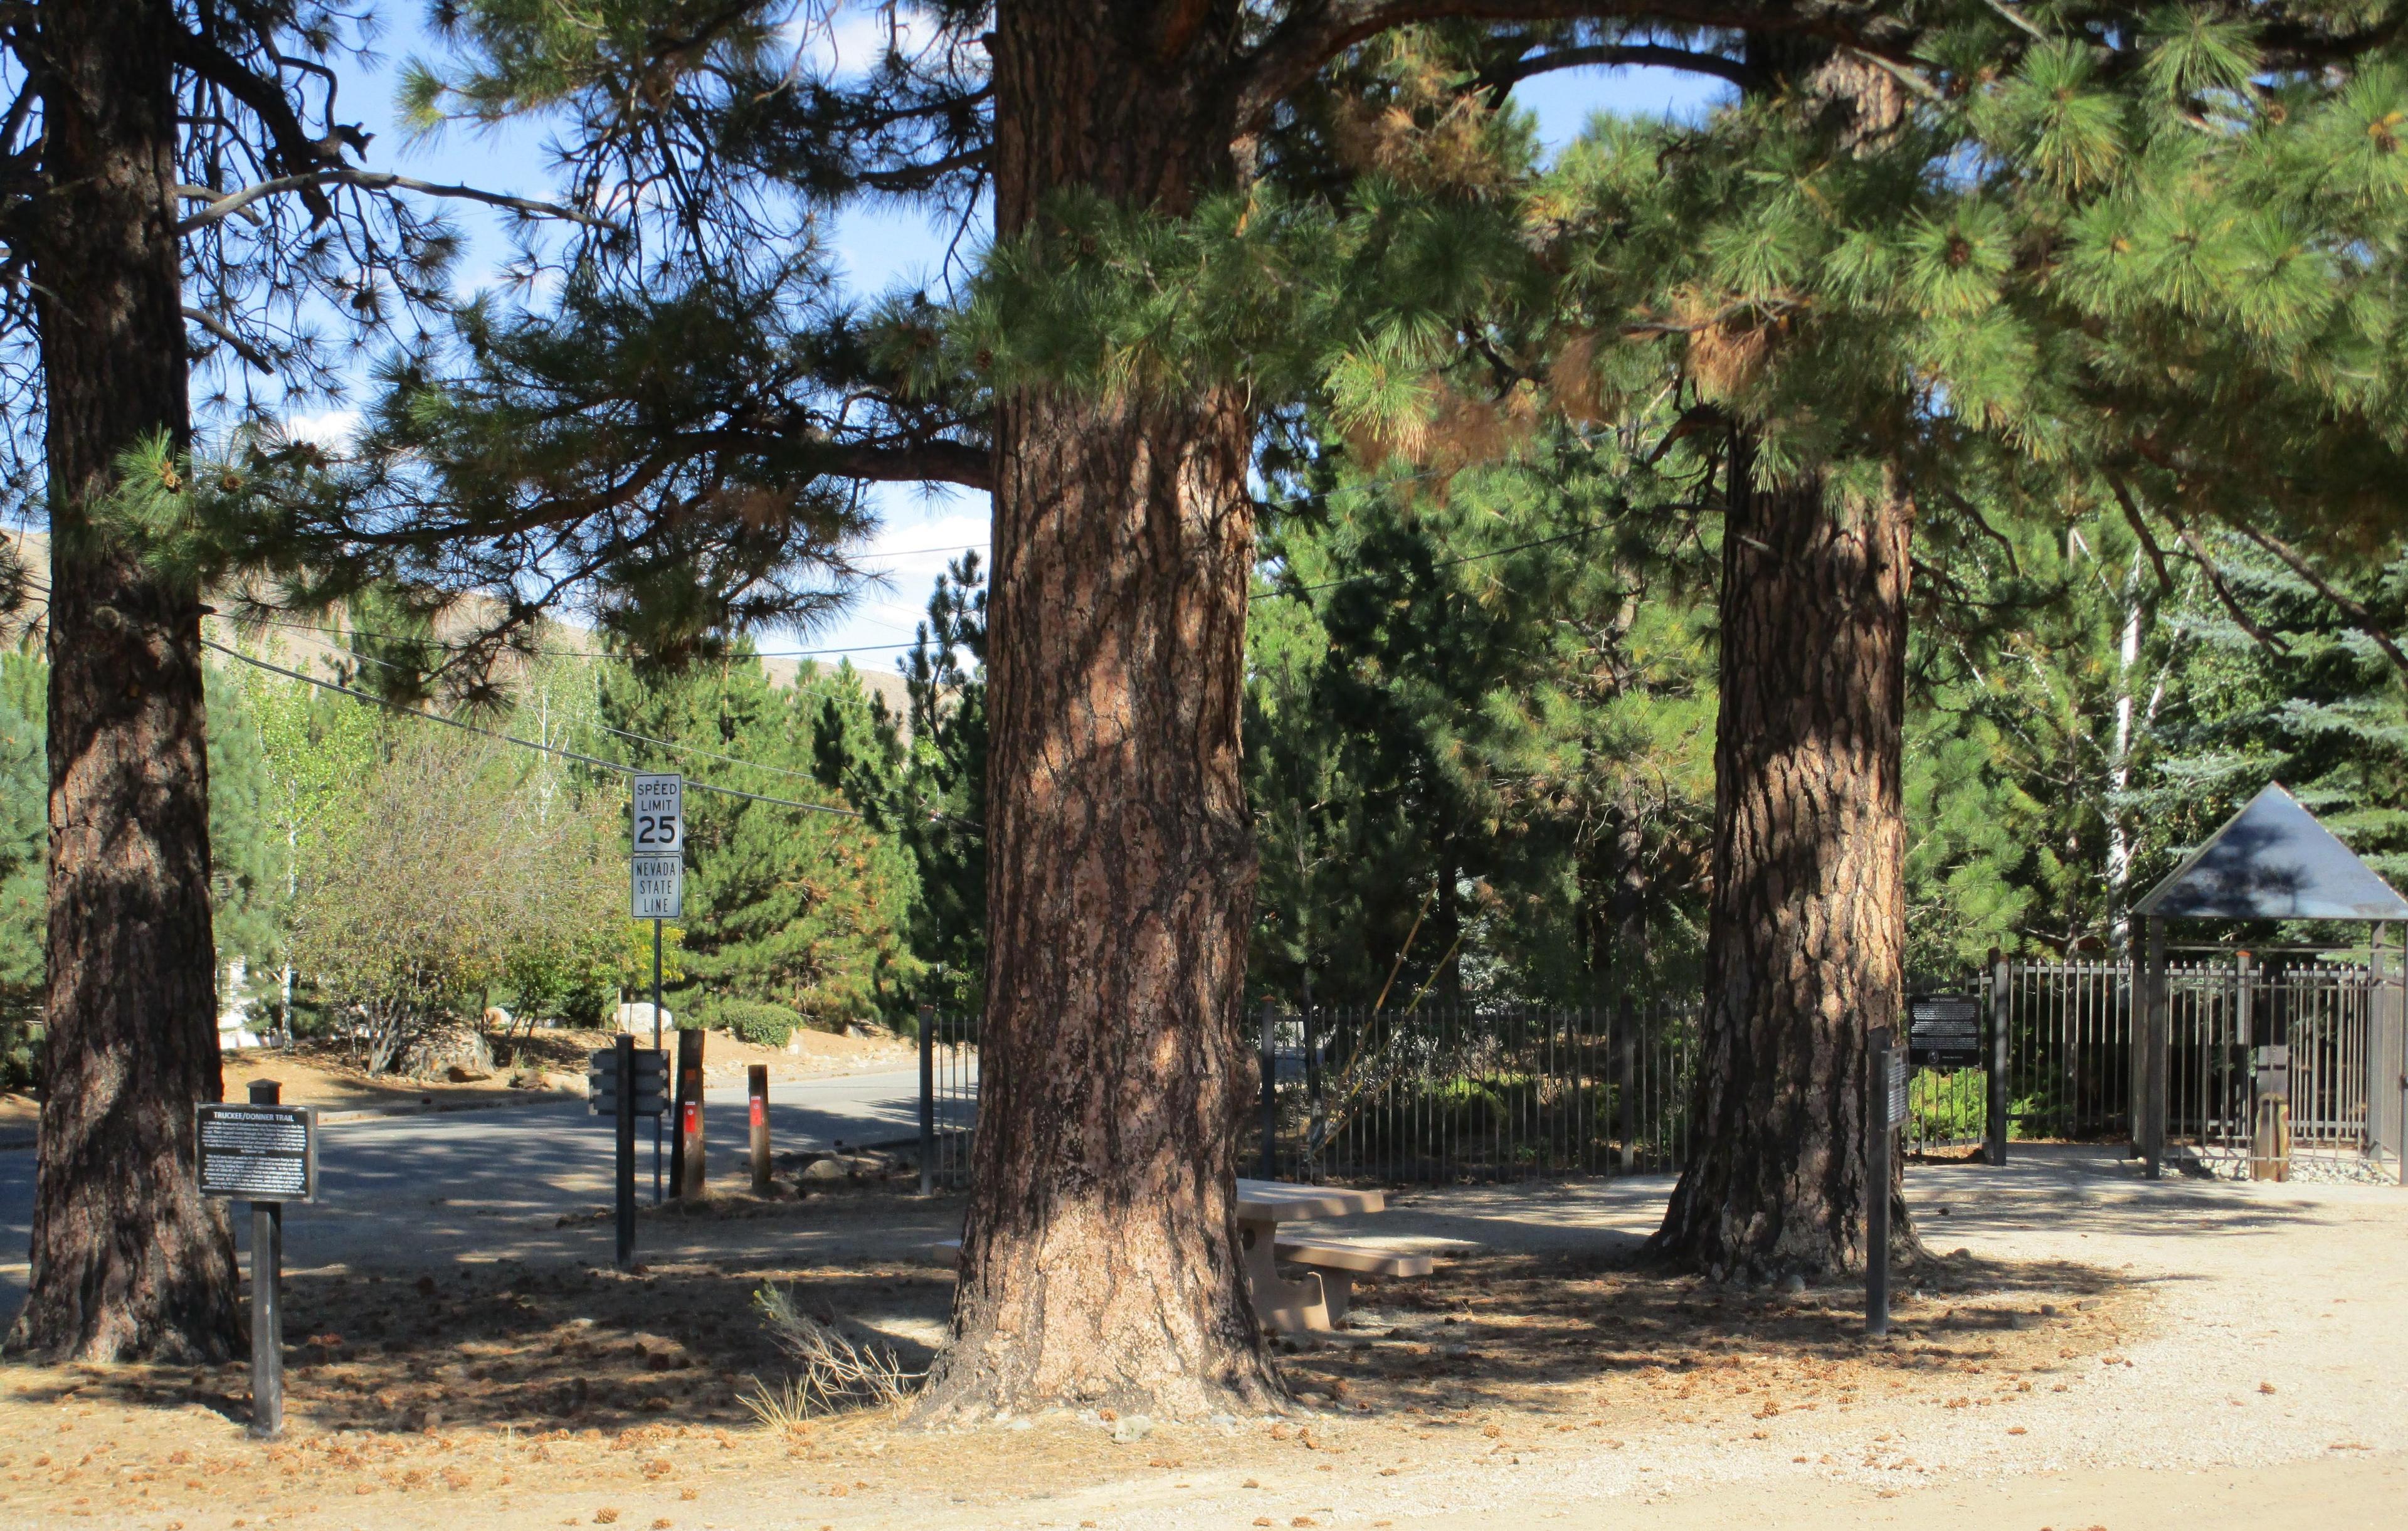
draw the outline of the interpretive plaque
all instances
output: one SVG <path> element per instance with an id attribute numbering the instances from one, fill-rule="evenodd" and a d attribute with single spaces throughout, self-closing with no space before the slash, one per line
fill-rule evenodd
<path id="1" fill-rule="evenodd" d="M 1911 996 L 1909 1003 L 1909 1052 L 1914 1066 L 1951 1069 L 1984 1066 L 1979 1003 L 1973 996 L 1956 994 L 1936 994 Z"/>
<path id="2" fill-rule="evenodd" d="M 306 1106 L 207 1103 L 197 1107 L 200 1189 L 204 1195 L 256 1202 L 307 1202 L 315 1198 L 317 1180 L 317 1109 Z"/>

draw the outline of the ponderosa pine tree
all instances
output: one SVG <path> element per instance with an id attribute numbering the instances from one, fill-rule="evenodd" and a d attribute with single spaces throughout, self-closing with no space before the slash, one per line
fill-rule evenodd
<path id="1" fill-rule="evenodd" d="M 1236 740 L 1260 391 L 1239 366 L 1105 370 L 1100 388 L 1006 371 L 990 397 L 947 366 L 933 314 L 904 301 L 866 321 L 828 307 L 796 205 L 877 193 L 993 200 L 998 238 L 1040 280 L 1091 252 L 1079 207 L 1172 222 L 1259 185 L 1295 98 L 1330 60 L 1395 24 L 1455 17 L 1649 15 L 1644 8 L 1430 3 L 1120 7 L 1046 0 L 937 7 L 924 42 L 896 45 L 853 87 L 787 59 L 775 25 L 788 7 L 624 1 L 566 19 L 531 0 L 492 0 L 461 12 L 476 64 L 420 98 L 429 112 L 556 111 L 587 194 L 637 205 L 651 229 L 616 288 L 598 250 L 581 251 L 562 322 L 488 331 L 466 394 L 416 366 L 386 444 L 440 476 L 451 509 L 394 536 L 422 549 L 507 548 L 491 528 L 563 527 L 612 612 L 650 609 L 693 632 L 769 604 L 737 600 L 796 555 L 831 481 L 939 478 L 993 489 L 997 506 L 992 619 L 987 1100 L 954 1332 L 926 1402 L 933 1412 L 1078 1398 L 1184 1411 L 1272 1393 L 1239 1281 L 1229 1188 L 1248 1078 L 1236 1011 L 1253 874 Z M 2047 25 L 1992 5 L 1914 14 L 1770 5 L 1673 15 L 1684 47 L 1609 32 L 1512 35 L 1498 79 L 1560 63 L 1669 62 L 1744 82 L 1753 105 L 1703 140 L 1589 162 L 1653 181 L 1559 182 L 1539 212 L 1572 278 L 1548 328 L 1595 348 L 1606 381 L 1689 390 L 1675 430 L 1717 440 L 1728 524 L 1715 963 L 1723 971 L 1705 1146 L 1661 1247 L 1708 1268 L 1833 1268 L 1859 1257 L 1864 1195 L 1855 1071 L 1865 1023 L 1895 1016 L 1902 949 L 1898 752 L 1912 516 L 1943 513 L 1951 455 L 1985 452 L 2141 480 L 2152 504 L 2251 517 L 2314 486 L 2372 491 L 2392 459 L 2360 398 L 2285 366 L 2301 347 L 2365 337 L 2322 334 L 2286 240 L 2302 231 L 2367 314 L 2380 288 L 2342 269 L 2387 187 L 2362 167 L 2388 133 L 2343 81 L 2388 24 L 2355 12 L 2050 12 Z M 755 552 L 698 581 L 674 532 L 631 580 L 605 578 L 662 505 L 751 529 Z M 741 339 L 752 365 L 664 367 L 698 316 Z M 2268 130 L 2321 104 L 2370 129 L 2362 144 Z M 1499 372 L 1498 347 L 1467 308 L 1436 331 Z M 2239 449 L 2244 469 L 2210 487 L 2169 462 Z M 2262 222 L 2189 223 L 2272 204 L 2305 221 L 2267 244 Z M 1211 308 L 1172 285 L 1147 313 L 1171 329 Z M 2320 154 L 2357 179 L 2267 179 Z"/>
<path id="2" fill-rule="evenodd" d="M 1696 1150 L 1653 1248 L 1710 1273 L 1845 1269 L 1863 1257 L 1861 1052 L 1865 1027 L 1896 1023 L 1904 941 L 1900 747 L 1914 533 L 1996 537 L 1984 514 L 2049 517 L 2071 504 L 2120 508 L 2143 546 L 2200 547 L 2199 522 L 2223 521 L 2275 548 L 2290 534 L 2329 549 L 2396 505 L 2402 402 L 2384 363 L 2401 334 L 2389 293 L 2404 185 L 2387 135 L 2403 86 L 2382 28 L 2353 13 L 2264 15 L 2204 5 L 2163 11 L 2138 27 L 2061 9 L 2038 21 L 1999 7 L 1919 16 L 1882 51 L 1750 31 L 1722 48 L 1742 102 L 1701 127 L 1624 124 L 1573 151 L 1529 211 L 1557 222 L 1548 249 L 1573 275 L 1554 307 L 1559 334 L 1597 357 L 1582 391 L 1669 399 L 1683 428 L 1726 440 L 1716 862 Z"/>
<path id="3" fill-rule="evenodd" d="M 905 299 L 867 319 L 831 304 L 802 213 L 850 197 L 883 194 L 942 202 L 968 218 L 991 194 L 996 235 L 1039 271 L 1077 258 L 1082 245 L 1056 211 L 1082 203 L 1174 221 L 1254 180 L 1294 98 L 1331 59 L 1395 26 L 1450 16 L 1653 17 L 1651 8 L 1513 0 L 1313 0 L 1272 6 L 952 0 L 914 13 L 863 79 L 843 80 L 790 51 L 784 1 L 618 0 L 567 15 L 533 0 L 478 0 L 456 12 L 468 66 L 423 78 L 416 99 L 429 119 L 550 112 L 583 194 L 643 211 L 644 240 L 620 249 L 620 287 L 585 250 L 558 322 L 527 322 L 479 351 L 473 390 L 504 407 L 448 412 L 439 365 L 412 366 L 383 447 L 434 471 L 466 515 L 429 517 L 425 548 L 476 543 L 481 527 L 574 526 L 580 554 L 655 504 L 693 505 L 748 525 L 770 556 L 851 479 L 942 479 L 991 490 L 996 506 L 989 643 L 988 913 L 982 1130 L 953 1329 L 922 1406 L 933 1415 L 1078 1399 L 1182 1414 L 1263 1404 L 1278 1396 L 1242 1284 L 1233 1195 L 1240 1118 L 1254 1092 L 1239 1017 L 1254 870 L 1238 741 L 1254 510 L 1248 481 L 1261 400 L 1232 372 L 1135 378 L 1101 390 L 1024 372 L 991 393 L 951 365 L 938 312 Z M 673 311 L 751 329 L 747 368 L 695 357 Z M 1560 35 L 1584 63 L 1637 62 L 1656 46 L 1614 32 Z M 690 634 L 743 608 L 705 599 L 671 611 Z M 1839 25 L 1778 4 L 1733 7 L 1792 27 Z M 540 364 L 508 381 L 512 355 Z"/>
<path id="4" fill-rule="evenodd" d="M 1529 297 L 1530 249 L 1465 236 L 1442 274 L 1458 294 L 1478 292 L 1467 265 L 1492 262 L 1486 303 L 1452 308 L 1406 301 L 1324 367 L 1340 416 L 1379 420 L 1394 441 L 1462 435 L 1463 422 L 1531 411 L 1528 390 L 1673 448 L 1699 440 L 1724 510 L 1716 851 L 1698 1149 L 1654 1247 L 1662 1256 L 1726 1274 L 1844 1269 L 1863 1258 L 1863 1034 L 1897 1018 L 1904 943 L 1900 752 L 1914 531 L 1984 537 L 1989 513 L 2047 516 L 2071 500 L 2119 508 L 2160 570 L 2172 543 L 2216 583 L 2198 526 L 2224 521 L 2314 582 L 2313 562 L 2286 537 L 2331 550 L 2396 503 L 2401 398 L 2387 381 L 2400 331 L 2389 295 L 2402 201 L 2394 120 L 2402 86 L 2380 26 L 2352 13 L 2266 18 L 2206 6 L 2164 12 L 2139 28 L 2053 12 L 2050 25 L 1993 7 L 1895 17 L 1876 43 L 1757 27 L 1698 39 L 1685 64 L 1742 85 L 1741 104 L 1702 124 L 1612 124 L 1523 194 L 1487 199 L 1560 281 Z M 1150 318 L 1177 311 L 1148 284 L 1243 317 L 1281 287 L 1215 275 L 1277 255 L 1283 207 L 1246 206 L 1189 245 L 1150 230 L 1101 230 L 1080 295 L 1156 351 L 1203 345 Z M 1281 279 L 1328 274 L 1326 250 L 1398 236 L 1415 215 L 1394 192 L 1300 227 Z M 1384 120 L 1440 149 L 1464 142 L 1453 108 L 1411 103 Z M 1475 98 L 1520 63 L 1480 64 L 1476 36 L 1452 88 Z"/>
<path id="5" fill-rule="evenodd" d="M 0 381 L 9 400 L 5 481 L 50 532 L 46 1069 L 28 1295 L 7 1338 L 11 1352 L 51 1359 L 219 1358 L 237 1343 L 233 1243 L 221 1208 L 200 1197 L 192 1172 L 194 1103 L 219 1095 L 199 585 L 187 572 L 159 567 L 116 518 L 123 463 L 139 458 L 173 491 L 190 441 L 194 360 L 221 362 L 229 415 L 261 404 L 260 384 L 309 389 L 331 381 L 313 342 L 312 303 L 372 329 L 400 303 L 429 298 L 450 238 L 390 198 L 404 183 L 354 164 L 366 136 L 336 116 L 330 56 L 357 42 L 361 11 L 341 0 L 74 0 L 0 7 Z"/>

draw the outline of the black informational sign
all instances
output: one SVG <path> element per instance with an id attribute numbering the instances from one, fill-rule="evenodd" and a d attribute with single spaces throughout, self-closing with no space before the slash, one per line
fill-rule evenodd
<path id="1" fill-rule="evenodd" d="M 1914 1066 L 1944 1069 L 1984 1067 L 1979 1002 L 1972 995 L 1957 994 L 1934 994 L 1911 996 L 1909 1003 L 1909 1056 Z"/>
<path id="2" fill-rule="evenodd" d="M 1906 1056 L 1893 1047 L 1888 1055 L 1888 1075 L 1885 1095 L 1886 1123 L 1891 1128 L 1903 1127 L 1911 1119 L 1909 1083 L 1912 1077 Z"/>
<path id="3" fill-rule="evenodd" d="M 2290 1083 L 2289 1047 L 2283 1045 L 2258 1046 L 2253 1050 L 2256 1089 L 2258 1095 L 2266 1097 L 2283 1097 L 2288 1095 Z"/>
<path id="4" fill-rule="evenodd" d="M 198 1107 L 199 1189 L 208 1195 L 265 1203 L 307 1202 L 316 1197 L 318 1125 L 314 1107 L 208 1102 Z"/>
<path id="5" fill-rule="evenodd" d="M 630 1054 L 636 1078 L 634 1115 L 658 1117 L 667 1110 L 669 1096 L 669 1072 L 666 1051 L 638 1048 Z M 595 1115 L 609 1116 L 616 1114 L 621 1066 L 616 1049 L 594 1052 L 588 1059 L 589 1110 Z"/>

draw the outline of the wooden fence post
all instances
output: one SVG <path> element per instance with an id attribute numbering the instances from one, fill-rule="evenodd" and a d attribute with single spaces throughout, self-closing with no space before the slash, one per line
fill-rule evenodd
<path id="1" fill-rule="evenodd" d="M 768 1069 L 766 1064 L 752 1064 L 748 1068 L 748 1100 L 752 1183 L 754 1195 L 764 1196 L 770 1195 L 773 1189 L 769 1128 L 767 1115 L 768 1093 Z"/>
<path id="2" fill-rule="evenodd" d="M 675 1177 L 677 1194 L 681 1199 L 697 1200 L 707 1195 L 707 1172 L 704 1133 L 704 1033 L 696 1028 L 678 1032 L 678 1113 Z"/>

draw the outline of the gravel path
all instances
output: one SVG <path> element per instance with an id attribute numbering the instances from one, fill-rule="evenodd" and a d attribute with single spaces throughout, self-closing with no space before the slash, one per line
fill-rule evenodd
<path id="1" fill-rule="evenodd" d="M 2011 1166 L 1919 1166 L 1909 1172 L 1908 1195 L 1928 1247 L 1992 1259 L 2068 1261 L 2110 1270 L 2148 1295 L 2143 1329 L 2105 1366 L 2092 1361 L 2063 1393 L 2045 1387 L 1985 1408 L 1950 1408 L 1939 1397 L 1766 1421 L 1762 1438 L 1733 1438 L 1727 1424 L 1666 1425 L 1605 1452 L 1568 1450 L 1504 1470 L 1462 1465 L 1370 1485 L 1337 1522 L 1488 1519 L 1543 1504 L 1549 1516 L 1635 1498 L 1662 1505 L 1735 1484 L 1811 1494 L 1849 1485 L 1877 1492 L 2042 1474 L 2165 1469 L 2186 1472 L 2384 1458 L 2396 1470 L 2408 1420 L 2408 1191 L 2382 1185 L 2141 1180 L 2133 1166 L 2102 1150 L 2020 1147 Z M 1405 1247 L 1455 1238 L 1541 1248 L 1630 1244 L 1652 1227 L 1667 1181 L 1446 1193 L 1405 1196 L 1379 1231 Z M 1161 1517 L 1161 1524 L 1213 1524 L 1201 1508 Z"/>
<path id="2" fill-rule="evenodd" d="M 1333 1425 L 1330 1455 L 1273 1473 L 1253 1465 L 1183 1475 L 1186 1490 L 1133 1477 L 977 1521 L 1012 1526 L 1372 1526 L 1565 1524 L 1833 1527 L 1870 1524 L 2086 1527 L 2407 1524 L 2408 1442 L 2408 1193 L 2392 1186 L 2140 1180 L 2135 1166 L 2102 1150 L 2020 1147 L 2010 1167 L 1915 1166 L 1908 1194 L 1928 1248 L 2005 1262 L 2061 1261 L 2108 1272 L 2140 1294 L 2130 1341 L 2019 1393 L 1995 1373 L 1848 1408 L 1617 1427 L 1610 1443 L 1589 1429 L 1555 1433 L 1587 1410 L 1568 1395 L 1560 1415 L 1496 1414 L 1441 1433 L 1365 1422 Z M 1653 1180 L 1398 1195 L 1389 1213 L 1328 1230 L 1438 1250 L 1454 1240 L 1536 1250 L 1630 1250 L 1653 1227 L 1670 1182 Z M 1203 1467 L 1211 1443 L 1196 1441 L 1186 1454 Z"/>
<path id="3" fill-rule="evenodd" d="M 226 1531 L 242 1523 L 468 1531 L 568 1524 L 706 1530 L 899 1531 L 909 1528 L 1484 1527 L 1561 1524 L 1569 1531 L 2008 1527 L 2019 1531 L 2251 1531 L 2408 1525 L 2407 1192 L 2389 1185 L 2140 1180 L 2130 1166 L 2101 1151 L 2020 1147 L 2011 1167 L 1914 1166 L 1908 1193 L 1928 1248 L 1970 1252 L 1918 1298 L 1910 1282 L 1896 1349 L 1867 1356 L 1847 1324 L 1845 1289 L 1753 1298 L 1628 1275 L 1571 1277 L 1589 1264 L 1466 1260 L 1446 1304 L 1413 1309 L 1397 1293 L 1382 1324 L 1450 1325 L 1494 1355 L 1484 1390 L 1378 1329 L 1345 1337 L 1397 1352 L 1398 1368 L 1370 1413 L 1339 1406 L 1304 1419 L 1130 1430 L 1060 1417 L 934 1433 L 856 1415 L 797 1434 L 688 1430 L 670 1414 L 646 1432 L 319 1432 L 282 1449 L 244 1442 L 235 1413 L 114 1402 L 113 1381 L 25 1373 L 0 1405 L 0 1509 L 23 1525 L 122 1524 Z M 1659 1179 L 1401 1194 L 1387 1215 L 1335 1229 L 1411 1245 L 1615 1256 L 1652 1229 L 1670 1182 Z M 760 1224 L 695 1224 L 695 1244 L 778 1247 L 807 1264 L 900 1247 L 958 1211 L 958 1202 L 887 1207 L 867 1197 Z M 1495 1285 L 1587 1281 L 1619 1306 L 1575 1316 L 1587 1329 L 1519 1327 Z M 857 1272 L 850 1303 L 939 1287 L 882 1266 Z M 1652 1299 L 1656 1314 L 1685 1313 L 1684 1338 L 1630 1321 Z M 2012 1332 L 1950 1322 L 1985 1301 Z M 1298 1377 L 1327 1370 L 1319 1352 L 1294 1358 Z"/>

